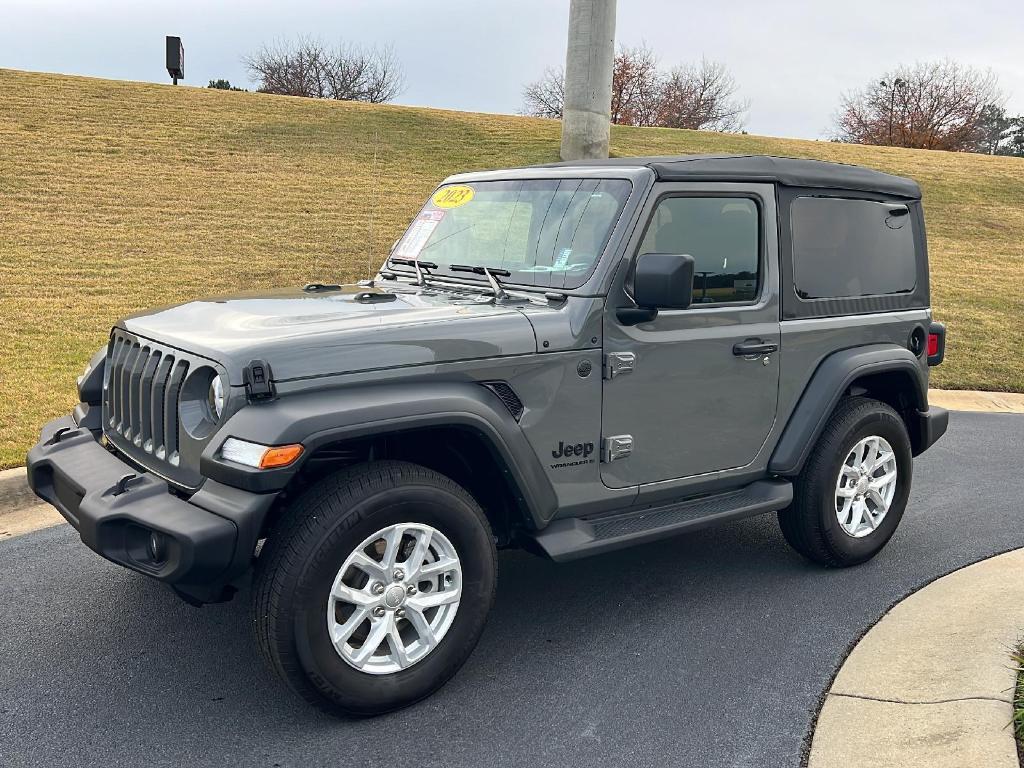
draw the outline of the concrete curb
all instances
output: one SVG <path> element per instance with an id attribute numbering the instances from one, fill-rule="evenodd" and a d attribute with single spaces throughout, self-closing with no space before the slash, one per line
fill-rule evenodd
<path id="1" fill-rule="evenodd" d="M 952 410 L 978 412 L 1011 413 L 1024 413 L 1024 394 L 1014 393 L 972 391 L 960 390 L 942 390 L 930 389 L 928 403 Z"/>
<path id="2" fill-rule="evenodd" d="M 27 485 L 26 471 L 24 467 L 0 471 L 0 515 L 16 511 L 41 502 L 32 492 Z"/>
<path id="3" fill-rule="evenodd" d="M 25 467 L 0 471 L 0 541 L 61 523 L 63 518 L 54 507 L 45 504 L 28 489 Z"/>
<path id="4" fill-rule="evenodd" d="M 979 562 L 937 580 L 896 605 L 862 638 L 845 661 L 828 692 L 813 735 L 807 768 L 869 768 L 892 766 L 1019 768 L 1011 717 L 1016 673 L 1010 659 L 1011 650 L 1021 641 L 1024 626 L 1024 549 L 1019 549 Z"/>

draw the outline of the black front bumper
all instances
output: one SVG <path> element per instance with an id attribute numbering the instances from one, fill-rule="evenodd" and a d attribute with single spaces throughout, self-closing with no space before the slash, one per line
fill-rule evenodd
<path id="1" fill-rule="evenodd" d="M 54 506 L 74 526 L 87 546 L 111 561 L 172 585 L 182 596 L 193 602 L 214 602 L 230 596 L 229 584 L 250 569 L 265 515 L 277 494 L 255 494 L 209 480 L 188 499 L 174 494 L 165 480 L 129 465 L 99 444 L 93 431 L 78 427 L 72 417 L 64 417 L 45 425 L 39 442 L 28 452 L 27 465 L 29 485 L 38 496 Z M 159 560 L 152 556 L 149 541 L 154 532 L 162 546 Z"/>

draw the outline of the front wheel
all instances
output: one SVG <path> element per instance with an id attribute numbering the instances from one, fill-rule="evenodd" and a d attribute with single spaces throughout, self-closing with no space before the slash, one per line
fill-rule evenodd
<path id="1" fill-rule="evenodd" d="M 841 402 L 827 424 L 803 470 L 794 483 L 794 498 L 790 507 L 778 513 L 780 527 L 788 543 L 807 559 L 831 567 L 844 567 L 865 562 L 878 553 L 893 535 L 903 515 L 910 492 L 912 472 L 912 455 L 909 437 L 903 420 L 888 404 L 872 399 L 854 396 Z"/>
<path id="2" fill-rule="evenodd" d="M 254 595 L 254 623 L 260 648 L 270 665 L 305 699 L 332 713 L 360 716 L 379 714 L 412 704 L 436 690 L 455 674 L 477 643 L 495 594 L 495 550 L 488 522 L 473 497 L 450 479 L 418 465 L 389 461 L 346 469 L 317 483 L 297 499 L 261 555 Z"/>

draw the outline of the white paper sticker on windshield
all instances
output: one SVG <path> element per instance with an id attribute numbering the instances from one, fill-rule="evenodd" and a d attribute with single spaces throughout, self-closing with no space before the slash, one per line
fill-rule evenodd
<path id="1" fill-rule="evenodd" d="M 413 223 L 395 250 L 393 255 L 400 258 L 416 259 L 444 217 L 445 211 L 433 210 L 421 213 Z"/>
<path id="2" fill-rule="evenodd" d="M 556 271 L 564 270 L 568 264 L 572 253 L 571 248 L 563 248 L 560 252 L 553 265 L 552 269 Z"/>

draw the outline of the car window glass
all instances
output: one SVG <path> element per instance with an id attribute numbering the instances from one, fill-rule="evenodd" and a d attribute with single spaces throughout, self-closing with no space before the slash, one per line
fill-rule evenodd
<path id="1" fill-rule="evenodd" d="M 695 260 L 694 303 L 750 302 L 756 298 L 759 285 L 759 219 L 757 206 L 752 199 L 732 197 L 666 197 L 658 203 L 640 248 L 640 253 L 690 254 Z"/>
<path id="2" fill-rule="evenodd" d="M 854 297 L 911 292 L 916 284 L 915 247 L 911 217 L 905 205 L 853 199 L 815 197 L 799 197 L 791 205 L 791 218 L 794 277 L 798 296 L 805 299 Z"/>

